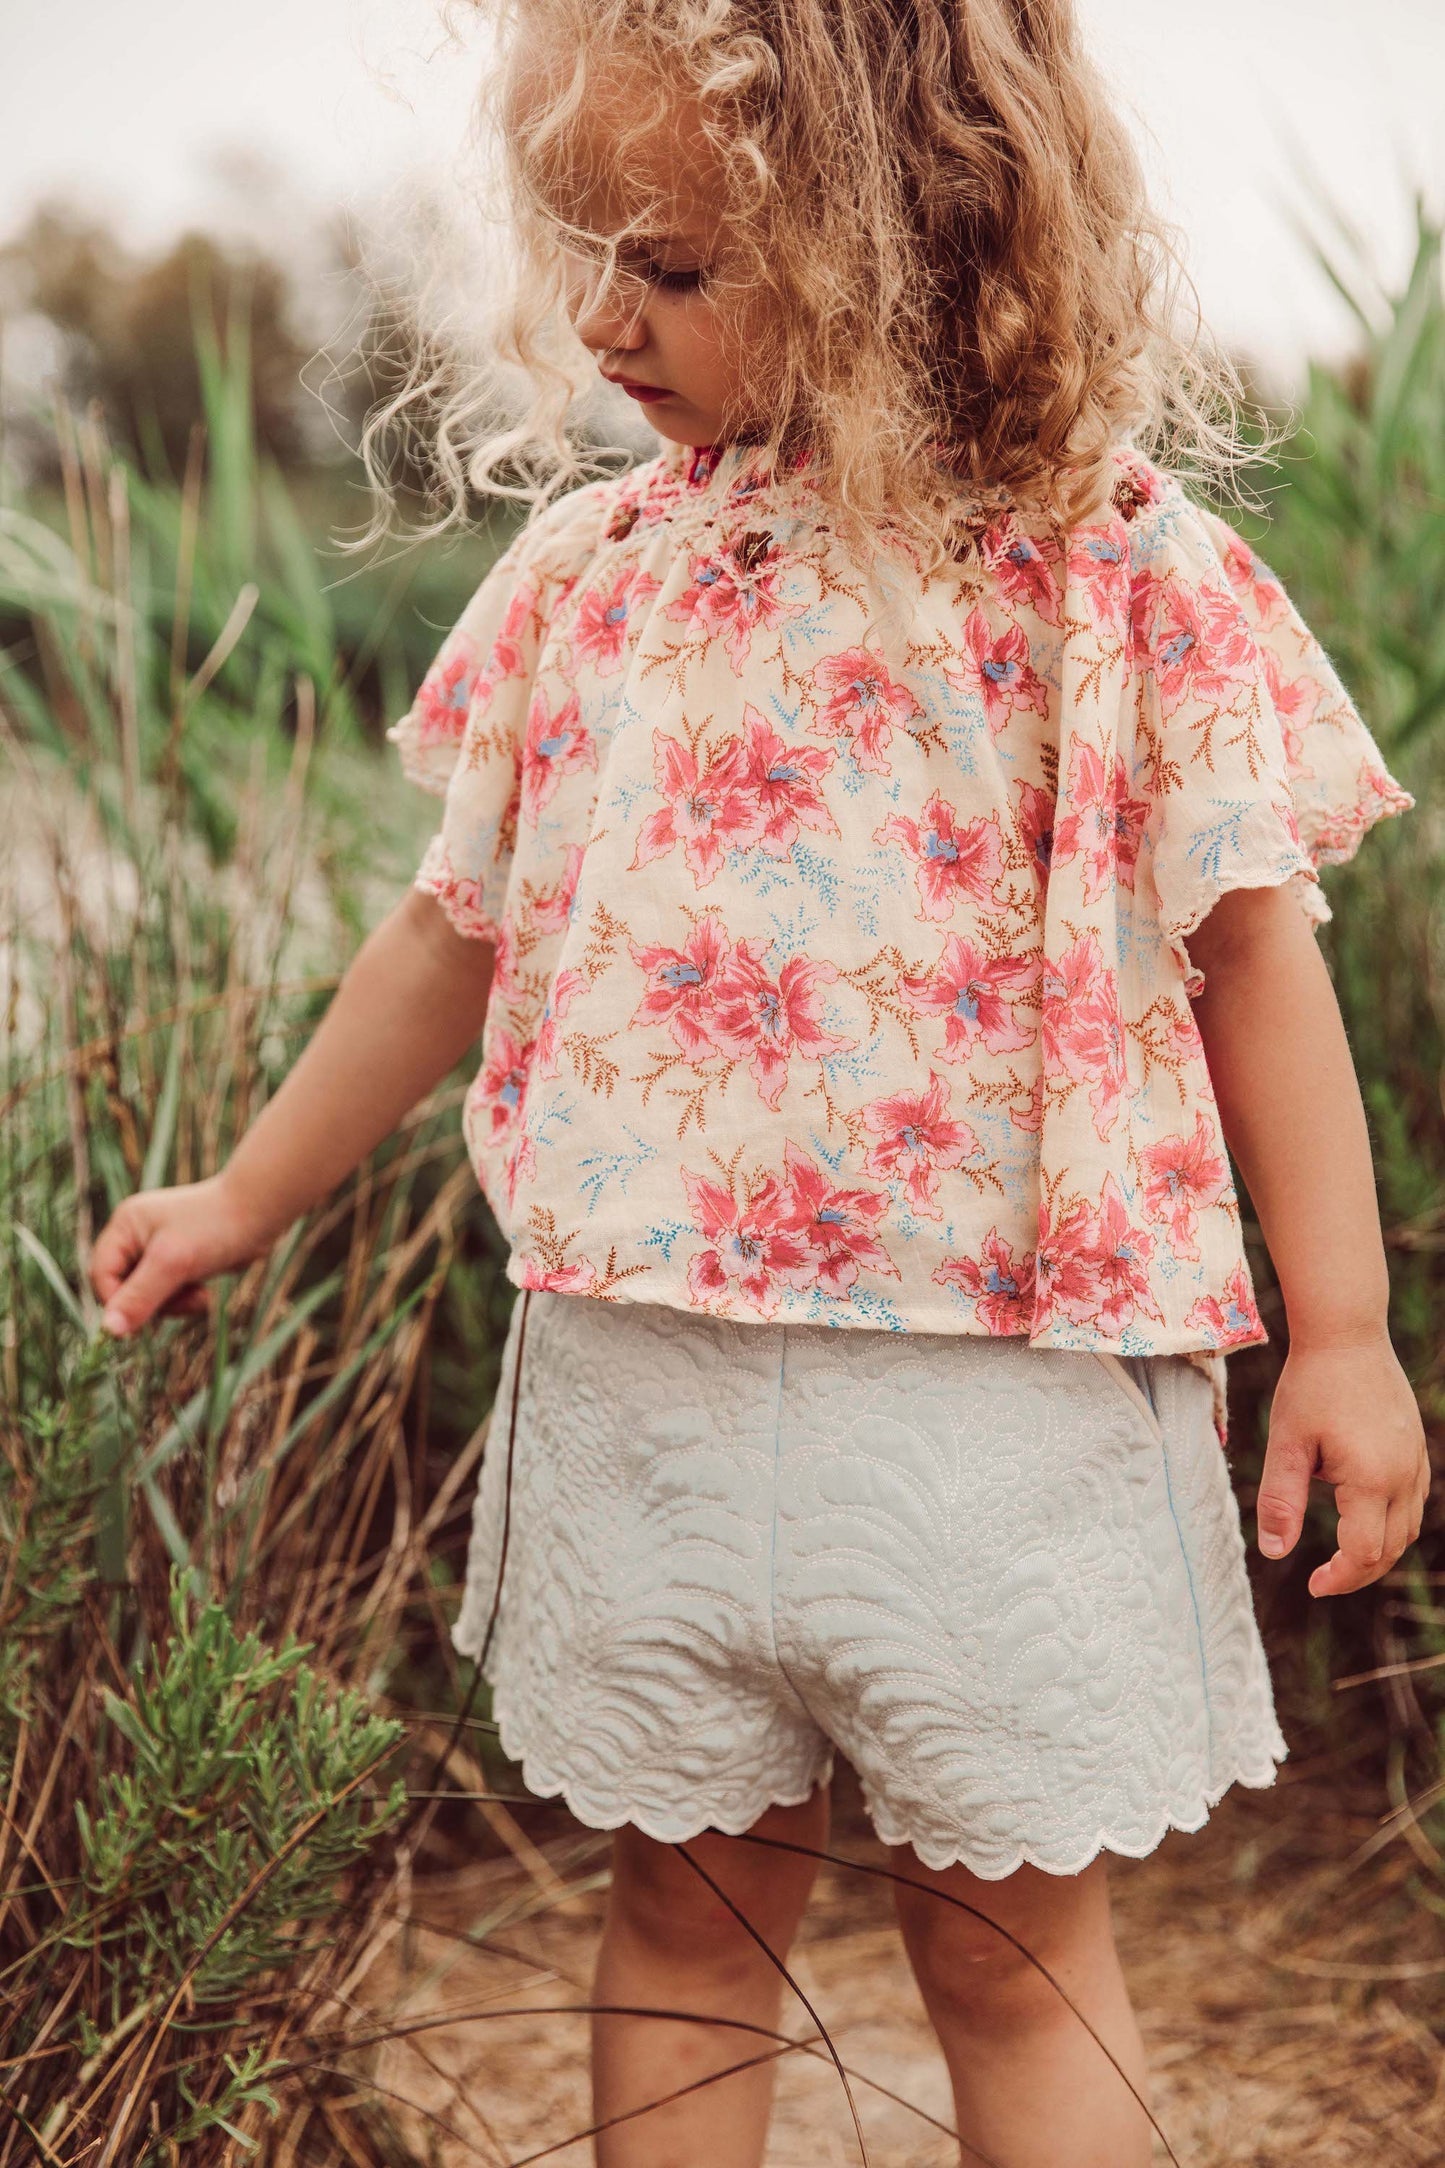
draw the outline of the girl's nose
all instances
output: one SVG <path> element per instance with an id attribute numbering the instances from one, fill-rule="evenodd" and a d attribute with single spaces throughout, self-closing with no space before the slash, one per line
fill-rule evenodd
<path id="1" fill-rule="evenodd" d="M 610 349 L 635 350 L 645 343 L 646 333 L 643 321 L 645 290 L 638 280 L 615 274 L 609 278 L 592 269 L 572 288 L 572 322 L 579 337 L 588 348 L 598 352 Z"/>

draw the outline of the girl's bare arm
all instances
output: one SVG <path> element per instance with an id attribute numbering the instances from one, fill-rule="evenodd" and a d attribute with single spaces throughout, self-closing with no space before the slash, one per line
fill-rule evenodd
<path id="1" fill-rule="evenodd" d="M 1336 1552 L 1309 1580 L 1314 1595 L 1341 1594 L 1379 1578 L 1417 1536 L 1430 1476 L 1420 1416 L 1387 1334 L 1388 1283 L 1366 1120 L 1340 1013 L 1319 944 L 1295 897 L 1282 887 L 1226 893 L 1188 942 L 1206 983 L 1194 1006 L 1226 1137 L 1248 1187 L 1285 1298 L 1290 1346 L 1271 1409 L 1268 1446 L 1257 1509 L 1262 1550 L 1281 1557 L 1299 1538 L 1312 1475 L 1334 1486 L 1340 1516 Z"/>
<path id="2" fill-rule="evenodd" d="M 412 1106 L 448 1074 L 482 1030 L 492 975 L 492 945 L 457 934 L 434 899 L 412 887 L 358 950 L 315 1033 L 275 1095 L 240 1141 L 223 1172 L 203 1182 L 139 1193 L 124 1201 L 102 1231 L 92 1255 L 90 1274 L 110 1331 L 131 1332 L 158 1311 L 204 1308 L 203 1281 L 259 1255 L 293 1221 L 324 1197 L 398 1125 Z"/>

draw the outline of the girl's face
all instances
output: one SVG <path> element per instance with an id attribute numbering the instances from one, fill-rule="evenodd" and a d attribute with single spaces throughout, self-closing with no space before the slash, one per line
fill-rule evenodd
<path id="1" fill-rule="evenodd" d="M 742 360 L 760 325 L 756 305 L 746 303 L 724 279 L 727 236 L 718 208 L 723 199 L 722 176 L 694 112 L 680 101 L 633 148 L 625 187 L 610 176 L 609 148 L 614 135 L 653 93 L 619 63 L 597 72 L 584 118 L 577 123 L 566 210 L 570 223 L 594 234 L 622 234 L 613 275 L 583 247 L 563 244 L 564 294 L 571 322 L 604 377 L 633 395 L 660 436 L 689 445 L 714 445 L 747 430 L 761 387 L 746 374 Z M 538 51 L 514 75 L 514 113 L 521 110 L 549 73 Z"/>

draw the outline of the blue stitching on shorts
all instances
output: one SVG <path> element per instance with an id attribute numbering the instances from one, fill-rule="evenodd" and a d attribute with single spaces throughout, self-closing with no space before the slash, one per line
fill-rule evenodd
<path id="1" fill-rule="evenodd" d="M 1215 1760 L 1215 1729 L 1202 1619 L 1191 1562 L 1174 1502 L 1169 1453 L 1169 1431 L 1161 1421 L 1162 1445 L 1161 1458 L 1163 1466 L 1167 1502 L 1176 1533 L 1195 1620 L 1201 1676 L 1205 1705 L 1209 1767 L 1213 1771 Z M 1149 1397 L 1153 1405 L 1155 1400 L 1151 1375 Z"/>

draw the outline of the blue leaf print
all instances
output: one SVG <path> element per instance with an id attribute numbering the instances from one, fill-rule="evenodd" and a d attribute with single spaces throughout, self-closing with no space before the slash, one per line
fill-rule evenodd
<path id="1" fill-rule="evenodd" d="M 660 1250 L 664 1262 L 670 1263 L 674 1246 L 681 1240 L 697 1232 L 689 1224 L 676 1221 L 661 1221 L 650 1226 L 640 1240 L 640 1247 Z"/>
<path id="2" fill-rule="evenodd" d="M 929 720 L 939 726 L 950 753 L 963 775 L 969 778 L 978 772 L 977 748 L 988 727 L 982 695 L 977 692 L 962 692 L 939 671 L 928 670 L 917 673 L 917 679 L 924 692 L 921 703 Z"/>
<path id="3" fill-rule="evenodd" d="M 547 1146 L 553 1141 L 548 1132 L 554 1128 L 566 1129 L 571 1127 L 580 1103 L 575 1097 L 570 1098 L 559 1090 L 546 1105 L 529 1105 L 527 1117 L 527 1131 L 538 1146 Z"/>
<path id="4" fill-rule="evenodd" d="M 1186 857 L 1192 867 L 1207 880 L 1218 881 L 1227 862 L 1244 858 L 1243 827 L 1252 814 L 1258 811 L 1257 802 L 1213 799 L 1211 803 L 1220 816 L 1213 824 L 1195 829 L 1189 838 Z M 1285 844 L 1281 830 L 1281 845 L 1275 862 L 1282 867 L 1293 862 L 1293 851 Z"/>
<path id="5" fill-rule="evenodd" d="M 879 1057 L 887 1043 L 884 1035 L 880 1030 L 867 1044 L 824 1057 L 819 1065 L 827 1077 L 830 1087 L 836 1089 L 842 1085 L 862 1087 L 880 1075 Z M 824 1028 L 838 1036 L 846 1030 L 846 1020 L 828 1005 L 823 1012 Z"/>
<path id="6" fill-rule="evenodd" d="M 789 619 L 782 628 L 783 645 L 787 651 L 802 648 L 811 653 L 821 644 L 836 640 L 837 634 L 835 613 L 831 603 L 826 598 L 810 608 L 806 608 L 799 616 Z"/>
<path id="7" fill-rule="evenodd" d="M 578 1161 L 580 1173 L 579 1187 L 587 1200 L 587 1212 L 590 1216 L 610 1183 L 615 1180 L 622 1195 L 626 1195 L 632 1177 L 659 1157 L 657 1146 L 624 1124 L 623 1131 L 633 1149 L 587 1154 Z"/>

